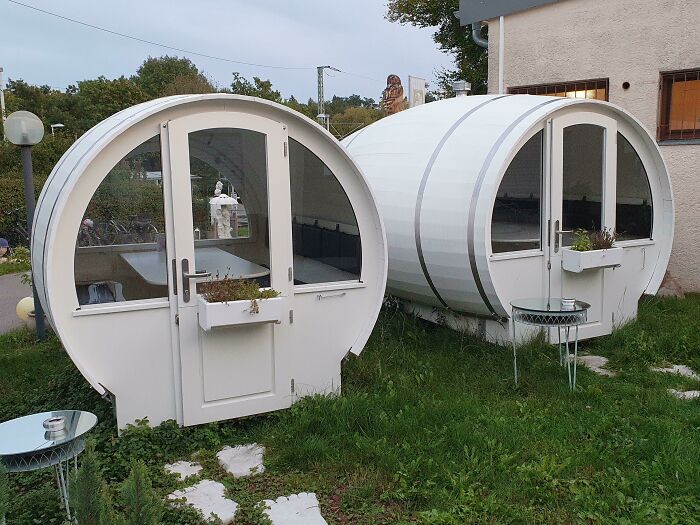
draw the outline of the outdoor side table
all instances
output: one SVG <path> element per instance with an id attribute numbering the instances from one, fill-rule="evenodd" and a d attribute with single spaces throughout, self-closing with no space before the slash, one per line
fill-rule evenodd
<path id="1" fill-rule="evenodd" d="M 577 301 L 571 306 L 564 306 L 561 298 L 533 298 L 516 300 L 511 302 L 512 312 L 512 335 L 514 374 L 516 386 L 518 382 L 517 355 L 515 333 L 515 322 L 547 328 L 556 328 L 559 335 L 559 353 L 560 365 L 563 366 L 562 352 L 561 329 L 565 330 L 565 339 L 566 363 L 570 390 L 576 389 L 576 381 L 578 340 L 578 326 L 587 322 L 587 312 L 591 305 L 582 301 Z M 574 352 L 573 375 L 569 350 L 571 328 L 574 328 Z"/>
<path id="2" fill-rule="evenodd" d="M 75 470 L 77 470 L 77 457 L 85 448 L 83 436 L 97 424 L 97 417 L 89 412 L 73 410 L 59 410 L 30 415 L 11 420 L 0 424 L 0 459 L 8 472 L 28 472 L 50 467 L 54 467 L 61 500 L 65 508 L 69 522 L 72 521 L 69 503 L 69 483 L 68 478 L 71 459 Z M 63 430 L 47 430 L 43 424 L 48 421 L 49 428 L 56 428 L 55 418 L 63 418 L 64 426 Z"/>

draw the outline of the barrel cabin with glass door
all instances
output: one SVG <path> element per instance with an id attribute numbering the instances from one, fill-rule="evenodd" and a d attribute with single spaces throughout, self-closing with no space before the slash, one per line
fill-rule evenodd
<path id="1" fill-rule="evenodd" d="M 131 107 L 103 121 L 80 138 L 56 165 L 39 198 L 32 244 L 32 261 L 37 291 L 51 323 L 77 367 L 96 390 L 114 400 L 119 428 L 146 416 L 152 425 L 172 418 L 184 426 L 287 408 L 298 396 L 339 391 L 341 360 L 350 352 L 360 354 L 375 323 L 383 298 L 387 267 L 387 250 L 383 227 L 371 190 L 357 167 L 330 133 L 297 112 L 264 100 L 225 94 L 173 96 Z M 207 301 L 201 287 L 225 278 L 246 279 L 256 292 L 273 289 L 279 296 L 255 300 Z"/>
<path id="2" fill-rule="evenodd" d="M 613 327 L 635 317 L 641 294 L 655 294 L 662 281 L 671 252 L 674 212 L 669 176 L 655 141 L 633 116 L 615 105 L 591 100 L 522 95 L 464 96 L 426 104 L 378 121 L 347 138 L 344 143 L 372 186 L 385 224 L 389 249 L 388 292 L 405 300 L 426 318 L 443 319 L 456 327 L 473 330 L 496 342 L 509 340 L 510 301 L 525 298 L 574 298 L 591 304 L 587 322 L 579 331 L 582 339 L 610 333 Z M 613 249 L 582 252 L 571 250 L 573 230 L 617 232 Z"/>

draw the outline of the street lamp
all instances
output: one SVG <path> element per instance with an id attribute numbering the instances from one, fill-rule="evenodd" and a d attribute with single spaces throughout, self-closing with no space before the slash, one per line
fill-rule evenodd
<path id="1" fill-rule="evenodd" d="M 54 130 L 56 129 L 60 129 L 65 127 L 64 124 L 60 123 L 55 123 L 57 124 L 52 124 L 50 125 L 52 137 L 54 134 Z"/>
<path id="2" fill-rule="evenodd" d="M 32 228 L 35 206 L 31 149 L 35 145 L 41 141 L 44 135 L 44 126 L 41 120 L 31 112 L 25 111 L 18 111 L 9 115 L 5 122 L 4 129 L 6 137 L 10 142 L 20 147 L 23 170 L 25 205 L 27 213 L 27 229 L 31 239 Z M 34 283 L 32 283 L 37 334 L 38 340 L 43 340 L 45 336 L 44 321 L 44 314 Z"/>

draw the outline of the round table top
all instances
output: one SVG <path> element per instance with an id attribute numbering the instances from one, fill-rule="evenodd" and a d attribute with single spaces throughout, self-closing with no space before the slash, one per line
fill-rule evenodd
<path id="1" fill-rule="evenodd" d="M 0 456 L 8 456 L 40 452 L 44 450 L 69 443 L 81 437 L 93 428 L 97 422 L 97 417 L 89 412 L 74 410 L 58 410 L 49 412 L 39 413 L 18 418 L 0 424 Z M 58 432 L 48 432 L 43 425 L 44 421 L 54 417 L 65 417 L 65 430 Z"/>
<path id="2" fill-rule="evenodd" d="M 576 300 L 573 307 L 563 307 L 561 298 L 528 298 L 511 301 L 511 306 L 517 309 L 535 312 L 567 313 L 576 312 L 581 312 L 589 309 L 591 305 L 585 302 Z"/>

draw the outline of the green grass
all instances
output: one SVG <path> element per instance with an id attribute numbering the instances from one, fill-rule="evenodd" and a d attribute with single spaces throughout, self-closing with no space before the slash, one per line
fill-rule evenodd
<path id="1" fill-rule="evenodd" d="M 29 271 L 30 269 L 30 265 L 26 263 L 22 262 L 5 262 L 0 264 L 0 276 L 15 273 Z"/>
<path id="2" fill-rule="evenodd" d="M 570 393 L 555 349 L 536 341 L 520 351 L 521 385 L 513 386 L 511 352 L 386 308 L 364 353 L 343 364 L 343 396 L 306 398 L 287 411 L 241 420 L 182 429 L 169 422 L 157 428 L 133 427 L 117 439 L 109 407 L 86 385 L 55 340 L 37 346 L 24 331 L 0 337 L 0 420 L 58 406 L 93 410 L 101 421 L 94 434 L 106 479 L 115 486 L 127 476 L 130 458 L 143 459 L 149 466 L 155 487 L 164 495 L 185 485 L 162 471 L 164 462 L 196 456 L 204 466 L 203 476 L 223 481 L 231 497 L 241 504 L 236 524 L 264 523 L 257 501 L 301 491 L 316 491 L 327 522 L 356 524 L 573 523 L 700 523 L 700 403 L 679 401 L 667 394 L 666 388 L 699 387 L 690 380 L 649 371 L 648 366 L 682 362 L 700 370 L 700 295 L 680 300 L 643 300 L 638 321 L 621 328 L 612 335 L 583 345 L 586 351 L 608 356 L 617 378 L 600 377 L 583 368 L 579 370 L 578 391 Z M 10 523 L 59 523 L 61 514 L 51 473 L 11 475 L 13 495 Z M 266 445 L 265 474 L 237 480 L 225 475 L 214 458 L 221 446 L 253 442 Z M 178 510 L 166 513 L 165 524 L 200 524 L 195 512 Z"/>

